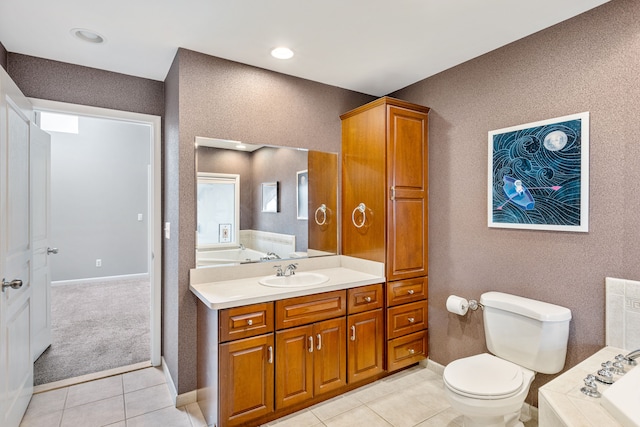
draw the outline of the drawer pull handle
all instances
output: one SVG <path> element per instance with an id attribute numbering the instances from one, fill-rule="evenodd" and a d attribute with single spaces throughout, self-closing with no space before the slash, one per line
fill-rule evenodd
<path id="1" fill-rule="evenodd" d="M 310 354 L 311 353 L 313 352 L 313 345 L 314 347 L 313 340 L 313 336 L 309 336 L 308 341 L 309 339 L 309 346 L 308 350 Z"/>
<path id="2" fill-rule="evenodd" d="M 409 350 L 408 348 L 408 353 L 412 355 L 415 353 L 415 350 L 411 348 Z"/>
<path id="3" fill-rule="evenodd" d="M 372 302 L 370 301 L 372 300 L 370 296 L 367 296 L 363 299 L 368 303 Z"/>
<path id="4" fill-rule="evenodd" d="M 322 345 L 321 340 L 321 335 L 319 334 L 317 334 L 317 350 L 321 350 Z"/>
<path id="5" fill-rule="evenodd" d="M 268 348 L 268 362 L 269 364 L 273 364 L 273 348 L 274 347 L 270 346 Z"/>
<path id="6" fill-rule="evenodd" d="M 353 326 L 351 326 L 351 338 L 350 336 L 351 341 L 355 341 L 356 339 L 356 329 L 355 325 Z"/>
<path id="7" fill-rule="evenodd" d="M 251 319 L 250 318 L 247 322 L 248 326 L 251 326 L 253 324 L 253 320 Z"/>
<path id="8" fill-rule="evenodd" d="M 407 319 L 409 323 L 413 323 L 415 322 L 415 318 L 413 317 L 408 317 L 408 319 Z"/>
<path id="9" fill-rule="evenodd" d="M 412 289 L 409 289 L 407 293 L 409 294 L 407 295 L 412 295 L 416 292 Z"/>

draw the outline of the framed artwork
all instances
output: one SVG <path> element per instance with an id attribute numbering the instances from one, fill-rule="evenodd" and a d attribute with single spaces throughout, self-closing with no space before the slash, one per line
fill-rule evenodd
<path id="1" fill-rule="evenodd" d="M 219 227 L 219 242 L 222 243 L 227 243 L 231 242 L 231 224 L 220 224 Z"/>
<path id="2" fill-rule="evenodd" d="M 297 212 L 297 219 L 302 220 L 308 220 L 308 170 L 297 171 L 297 186 L 296 190 Z"/>
<path id="3" fill-rule="evenodd" d="M 584 232 L 588 232 L 589 190 L 589 112 L 575 114 L 496 130 L 488 132 L 488 227 Z"/>
<path id="4" fill-rule="evenodd" d="M 262 212 L 278 212 L 278 182 L 270 182 L 268 183 L 262 183 Z"/>

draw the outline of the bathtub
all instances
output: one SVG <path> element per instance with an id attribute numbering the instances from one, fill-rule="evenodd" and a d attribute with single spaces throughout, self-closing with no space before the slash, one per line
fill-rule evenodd
<path id="1" fill-rule="evenodd" d="M 232 249 L 210 250 L 199 250 L 196 252 L 197 262 L 197 266 L 232 265 L 239 264 L 245 262 L 257 262 L 261 260 L 261 258 L 266 257 L 265 253 L 248 248 L 243 249 L 237 248 Z"/>

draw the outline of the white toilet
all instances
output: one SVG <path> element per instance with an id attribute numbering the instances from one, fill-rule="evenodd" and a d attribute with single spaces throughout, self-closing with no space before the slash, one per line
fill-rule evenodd
<path id="1" fill-rule="evenodd" d="M 483 316 L 486 344 L 491 354 L 485 353 L 453 361 L 444 368 L 443 377 L 446 395 L 452 407 L 464 416 L 464 427 L 489 426 L 511 427 L 524 425 L 519 421 L 520 412 L 536 372 L 551 374 L 559 372 L 565 364 L 571 310 L 564 307 L 500 292 L 488 292 L 481 295 L 480 303 L 484 306 Z"/>

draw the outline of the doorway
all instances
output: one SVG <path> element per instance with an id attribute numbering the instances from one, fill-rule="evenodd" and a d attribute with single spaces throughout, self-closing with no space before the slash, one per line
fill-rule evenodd
<path id="1" fill-rule="evenodd" d="M 52 316 L 63 315 L 66 336 L 92 346 L 89 351 L 100 357 L 117 356 L 118 352 L 114 345 L 126 333 L 134 339 L 145 329 L 147 348 L 145 362 L 130 365 L 132 347 L 123 352 L 122 367 L 109 369 L 135 369 L 145 365 L 159 366 L 161 362 L 160 349 L 160 272 L 161 264 L 160 214 L 160 117 L 35 99 L 31 99 L 38 120 L 47 115 L 59 115 L 76 120 L 76 127 L 93 131 L 99 141 L 84 145 L 76 136 L 52 131 L 52 174 L 62 173 L 50 181 L 66 182 L 74 191 L 57 191 L 52 187 L 52 230 L 58 230 L 51 242 L 60 252 L 52 258 Z M 82 379 L 100 377 L 104 365 L 96 363 L 85 367 Z M 88 364 L 72 356 L 63 363 L 75 367 Z M 120 333 L 117 325 L 107 334 L 99 335 L 102 326 L 120 324 Z M 70 304 L 83 301 L 76 309 L 68 310 Z M 51 363 L 62 364 L 60 359 L 52 358 Z M 76 323 L 73 329 L 68 327 L 75 317 Z"/>

